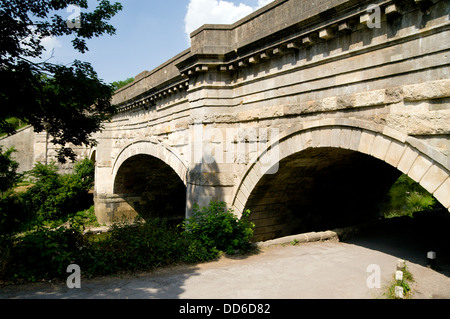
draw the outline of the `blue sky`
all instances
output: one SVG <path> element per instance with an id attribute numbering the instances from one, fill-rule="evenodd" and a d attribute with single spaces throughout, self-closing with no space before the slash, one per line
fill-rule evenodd
<path id="1" fill-rule="evenodd" d="M 111 0 L 121 2 L 124 8 L 110 21 L 117 29 L 116 35 L 112 36 L 107 35 L 87 41 L 89 52 L 79 55 L 72 47 L 70 42 L 71 38 L 64 38 L 46 39 L 47 55 L 54 48 L 53 58 L 48 62 L 68 64 L 75 59 L 91 63 L 101 79 L 108 83 L 133 77 L 145 70 L 151 70 L 177 54 L 190 47 L 188 34 L 205 23 L 232 23 L 271 1 L 267 0 L 158 0 Z M 95 0 L 90 0 L 91 6 L 96 4 Z M 68 18 L 72 13 L 67 13 Z"/>

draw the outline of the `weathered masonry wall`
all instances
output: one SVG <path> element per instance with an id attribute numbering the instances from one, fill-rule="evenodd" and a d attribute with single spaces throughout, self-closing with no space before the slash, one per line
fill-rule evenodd
<path id="1" fill-rule="evenodd" d="M 18 172 L 22 173 L 31 170 L 37 162 L 45 164 L 49 164 L 53 162 L 57 164 L 60 173 L 70 173 L 73 167 L 73 163 L 61 164 L 57 162 L 57 147 L 51 143 L 51 139 L 46 132 L 39 133 L 35 133 L 32 127 L 28 126 L 17 131 L 17 133 L 12 136 L 0 138 L 0 145 L 3 150 L 13 148 L 17 151 L 13 153 L 12 157 L 19 163 Z M 89 157 L 91 150 L 81 147 L 73 147 L 74 152 L 80 158 Z"/>
<path id="2" fill-rule="evenodd" d="M 153 182 L 140 181 L 145 190 L 132 194 L 142 208 L 150 197 L 168 201 L 186 200 L 186 215 L 190 214 L 194 204 L 205 205 L 212 199 L 223 200 L 239 215 L 245 209 L 251 209 L 251 219 L 256 223 L 255 240 L 269 239 L 299 231 L 321 230 L 335 226 L 343 226 L 376 217 L 386 192 L 399 175 L 406 173 L 429 190 L 446 208 L 450 208 L 449 181 L 450 80 L 449 75 L 449 3 L 445 1 L 321 1 L 312 7 L 307 0 L 276 1 L 232 25 L 205 25 L 191 34 L 191 47 L 153 71 L 141 73 L 134 82 L 117 92 L 114 100 L 122 110 L 98 137 L 96 198 L 97 214 L 108 220 L 131 212 L 125 196 L 116 188 L 139 175 L 147 176 L 148 168 L 139 166 L 139 156 L 144 155 L 160 159 L 155 176 L 183 182 L 178 191 L 170 197 L 158 196 Z M 121 166 L 129 161 L 137 163 L 126 166 L 130 173 L 117 176 Z M 378 4 L 379 20 L 366 7 Z"/>
<path id="3" fill-rule="evenodd" d="M 206 25 L 191 33 L 191 47 L 154 70 L 141 72 L 135 81 L 117 92 L 113 101 L 121 110 L 97 137 L 96 160 L 96 213 L 101 222 L 108 223 L 126 216 L 131 218 L 137 214 L 160 215 L 172 209 L 171 219 L 190 215 L 194 204 L 205 205 L 212 199 L 224 201 L 240 215 L 244 209 L 250 209 L 252 221 L 256 224 L 255 239 L 269 239 L 299 231 L 308 231 L 346 225 L 376 217 L 381 199 L 400 173 L 407 174 L 431 193 L 445 208 L 450 209 L 450 106 L 449 30 L 450 2 L 441 0 L 363 1 L 319 1 L 277 0 L 232 25 Z"/>

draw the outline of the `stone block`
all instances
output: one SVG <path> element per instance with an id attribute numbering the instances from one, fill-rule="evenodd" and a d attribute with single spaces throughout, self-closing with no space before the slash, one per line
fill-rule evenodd
<path id="1" fill-rule="evenodd" d="M 404 152 L 401 158 L 397 167 L 399 170 L 405 174 L 409 174 L 408 173 L 414 162 L 419 155 L 417 151 L 416 151 L 410 147 L 407 147 Z"/>
<path id="2" fill-rule="evenodd" d="M 331 128 L 324 128 L 322 129 L 316 131 L 314 131 L 313 135 L 315 143 L 317 142 L 316 147 L 329 147 L 331 144 Z"/>
<path id="3" fill-rule="evenodd" d="M 403 133 L 386 126 L 387 127 L 384 127 L 382 132 L 383 134 L 384 135 L 402 143 L 404 143 L 408 137 L 407 135 Z"/>
<path id="4" fill-rule="evenodd" d="M 348 105 L 350 105 L 354 107 L 365 107 L 372 106 L 381 105 L 385 103 L 385 95 L 386 91 L 384 90 L 374 90 L 376 91 L 372 91 L 361 93 L 360 93 L 353 95 L 350 99 L 349 98 L 347 103 L 352 103 Z"/>
<path id="5" fill-rule="evenodd" d="M 241 191 L 246 199 L 247 198 L 250 196 L 251 192 L 247 189 L 247 185 L 244 183 L 243 182 L 240 186 L 239 191 Z"/>
<path id="6" fill-rule="evenodd" d="M 326 28 L 319 31 L 319 38 L 327 40 L 333 38 L 335 35 L 335 33 L 333 29 L 331 28 Z"/>
<path id="7" fill-rule="evenodd" d="M 343 22 L 339 23 L 338 27 L 338 31 L 341 32 L 349 33 L 354 31 L 356 28 L 356 24 L 354 22 L 348 21 Z"/>
<path id="8" fill-rule="evenodd" d="M 438 188 L 433 194 L 438 201 L 445 207 L 450 210 L 450 177 L 448 177 Z"/>
<path id="9" fill-rule="evenodd" d="M 369 13 L 363 13 L 360 17 L 359 22 L 364 25 L 367 25 L 371 20 L 372 22 L 372 19 Z"/>
<path id="10" fill-rule="evenodd" d="M 385 94 L 384 103 L 387 104 L 399 103 L 399 102 L 403 101 L 403 92 L 402 88 L 398 88 L 393 87 L 395 88 L 389 88 L 385 90 Z"/>
<path id="11" fill-rule="evenodd" d="M 349 149 L 356 151 L 358 151 L 360 143 L 361 135 L 362 135 L 362 131 L 358 129 L 352 129 L 352 132 L 350 141 L 349 145 Z"/>
<path id="12" fill-rule="evenodd" d="M 347 128 L 343 128 L 341 131 L 340 144 L 338 145 L 342 148 L 347 149 L 351 149 L 350 144 L 351 146 L 352 130 Z"/>
<path id="13" fill-rule="evenodd" d="M 295 42 L 289 42 L 287 45 L 287 49 L 299 50 L 301 49 L 301 45 L 298 43 L 294 41 Z"/>
<path id="14" fill-rule="evenodd" d="M 443 80 L 425 83 L 403 86 L 404 98 L 405 101 L 417 101 L 429 99 L 435 99 L 449 97 L 450 95 L 450 80 L 445 79 L 447 80 Z"/>
<path id="15" fill-rule="evenodd" d="M 355 106 L 355 102 L 354 97 L 353 95 L 346 95 L 344 96 L 339 96 L 337 99 L 337 108 L 340 109 L 344 109 L 351 108 Z"/>
<path id="16" fill-rule="evenodd" d="M 301 134 L 303 148 L 306 149 L 312 147 L 312 140 L 311 131 L 309 130 L 305 131 Z"/>
<path id="17" fill-rule="evenodd" d="M 341 135 L 342 129 L 338 128 L 333 128 L 331 134 L 331 141 L 330 146 L 333 147 L 340 147 L 341 139 Z"/>
<path id="18" fill-rule="evenodd" d="M 234 175 L 227 173 L 202 173 L 190 172 L 189 176 L 188 183 L 201 186 L 234 186 L 235 181 L 234 180 Z"/>
<path id="19" fill-rule="evenodd" d="M 366 154 L 371 154 L 372 149 L 373 145 L 376 135 L 373 133 L 365 131 L 363 131 L 361 135 L 360 142 L 358 149 L 359 152 Z"/>
<path id="20" fill-rule="evenodd" d="M 388 5 L 385 9 L 385 14 L 390 17 L 395 17 L 400 15 L 400 10 L 398 8 L 396 4 L 390 4 L 392 5 Z"/>
<path id="21" fill-rule="evenodd" d="M 418 182 L 420 182 L 422 178 L 432 164 L 432 162 L 427 158 L 423 156 L 418 156 L 412 166 L 408 174 L 412 179 Z"/>
<path id="22" fill-rule="evenodd" d="M 422 187 L 424 187 L 429 193 L 433 194 L 440 185 L 449 177 L 449 173 L 445 169 L 438 165 L 434 164 L 429 169 L 423 177 L 420 183 Z"/>
<path id="23" fill-rule="evenodd" d="M 258 56 L 254 56 L 249 58 L 249 63 L 252 64 L 256 64 L 260 62 L 260 57 Z"/>
<path id="24" fill-rule="evenodd" d="M 318 110 L 322 111 L 323 112 L 335 110 L 338 108 L 338 104 L 337 101 L 338 101 L 337 97 L 329 97 L 331 98 L 326 98 L 319 101 L 317 101 Z"/>
<path id="25" fill-rule="evenodd" d="M 395 296 L 398 298 L 403 299 L 404 297 L 404 290 L 402 286 L 395 286 Z"/>
<path id="26" fill-rule="evenodd" d="M 237 198 L 241 204 L 243 204 L 244 207 L 246 203 L 248 199 L 248 198 L 242 191 L 240 191 L 237 196 Z"/>
<path id="27" fill-rule="evenodd" d="M 289 138 L 287 141 L 282 143 L 279 147 L 279 159 L 282 159 L 304 149 L 303 142 L 300 133 Z"/>
<path id="28" fill-rule="evenodd" d="M 398 261 L 397 259 L 396 270 L 399 271 L 403 271 L 406 267 L 406 265 L 405 260 L 399 259 Z"/>
<path id="29" fill-rule="evenodd" d="M 374 141 L 372 150 L 371 155 L 379 159 L 384 160 L 387 152 L 391 143 L 390 139 L 388 139 L 384 136 L 378 135 L 375 139 Z"/>
<path id="30" fill-rule="evenodd" d="M 302 43 L 305 45 L 310 46 L 314 44 L 315 42 L 312 36 L 307 36 L 303 38 L 302 39 Z"/>
<path id="31" fill-rule="evenodd" d="M 397 167 L 405 149 L 404 145 L 398 142 L 394 141 L 391 142 L 393 143 L 391 143 L 384 159 L 385 162 L 393 166 L 393 167 Z"/>

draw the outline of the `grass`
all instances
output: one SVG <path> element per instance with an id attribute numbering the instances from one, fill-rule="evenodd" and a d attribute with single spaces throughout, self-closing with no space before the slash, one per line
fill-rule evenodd
<path id="1" fill-rule="evenodd" d="M 432 195 L 428 192 L 419 184 L 414 181 L 406 175 L 402 175 L 394 184 L 391 188 L 382 206 L 382 212 L 385 218 L 392 218 L 406 216 L 412 217 L 415 212 L 427 210 L 440 207 L 440 205 Z"/>
<path id="2" fill-rule="evenodd" d="M 411 299 L 411 298 L 413 294 L 411 289 L 411 285 L 414 281 L 413 275 L 411 273 L 408 269 L 406 265 L 405 264 L 405 268 L 403 270 L 403 279 L 400 281 L 395 279 L 395 274 L 394 274 L 392 279 L 387 288 L 387 290 L 383 296 L 387 299 L 401 299 L 396 296 L 395 291 L 395 287 L 400 285 L 403 289 L 403 299 Z"/>

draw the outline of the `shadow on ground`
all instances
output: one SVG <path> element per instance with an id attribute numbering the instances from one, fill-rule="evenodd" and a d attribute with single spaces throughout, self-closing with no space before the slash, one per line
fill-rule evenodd
<path id="1" fill-rule="evenodd" d="M 450 237 L 448 233 L 450 228 L 450 213 L 443 211 L 436 211 L 432 212 L 415 213 L 413 217 L 402 217 L 382 220 L 362 229 L 356 234 L 346 239 L 340 240 L 343 242 L 360 246 L 379 251 L 426 267 L 430 264 L 426 254 L 430 251 L 436 252 L 436 267 L 432 267 L 436 271 L 450 278 Z"/>

